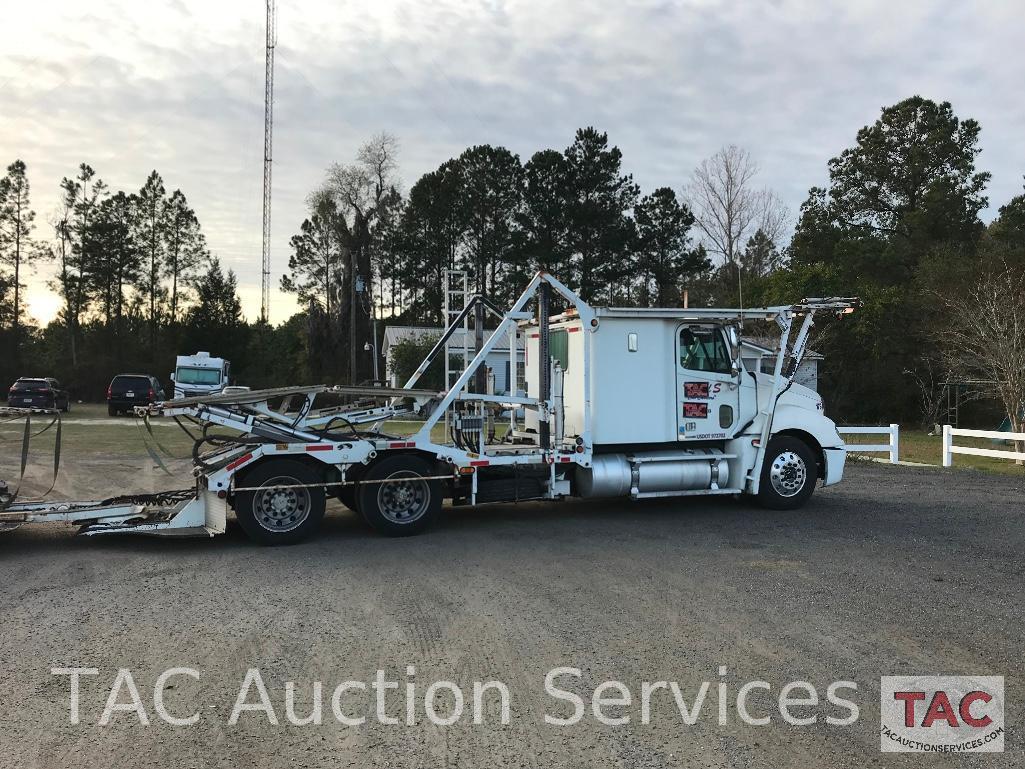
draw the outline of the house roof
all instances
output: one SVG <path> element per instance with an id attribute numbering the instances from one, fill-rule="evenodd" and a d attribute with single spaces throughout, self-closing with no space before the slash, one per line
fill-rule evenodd
<path id="1" fill-rule="evenodd" d="M 773 338 L 761 336 L 748 336 L 746 335 L 741 338 L 741 346 L 746 347 L 766 356 L 775 356 L 779 348 L 779 340 Z M 806 348 L 804 358 L 807 360 L 824 360 L 824 356 L 810 348 Z"/>
<path id="2" fill-rule="evenodd" d="M 444 329 L 437 327 L 413 326 L 387 326 L 384 331 L 384 337 L 382 345 L 382 352 L 386 355 L 391 346 L 400 342 L 409 340 L 428 339 L 436 340 L 444 333 Z M 453 349 L 462 349 L 464 342 L 464 329 L 458 328 L 453 332 L 450 342 Z M 509 351 L 508 333 L 506 331 L 497 341 L 494 351 Z M 470 349 L 474 349 L 474 337 L 471 331 L 469 342 Z M 493 329 L 486 329 L 484 333 L 485 342 L 492 333 Z M 521 340 L 518 346 L 521 350 L 523 345 Z"/>

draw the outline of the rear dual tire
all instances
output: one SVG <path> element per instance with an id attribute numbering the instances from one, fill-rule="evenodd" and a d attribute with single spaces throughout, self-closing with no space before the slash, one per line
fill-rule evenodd
<path id="1" fill-rule="evenodd" d="M 381 534 L 397 537 L 419 534 L 430 526 L 439 515 L 443 499 L 443 485 L 439 479 L 426 480 L 435 474 L 433 466 L 423 458 L 408 453 L 383 458 L 368 469 L 357 486 L 344 488 L 355 488 L 354 497 L 355 506 L 366 522 Z"/>
<path id="2" fill-rule="evenodd" d="M 326 504 L 323 475 L 310 465 L 295 460 L 275 459 L 260 463 L 240 477 L 237 483 L 241 488 L 264 487 L 235 493 L 233 503 L 237 520 L 247 535 L 256 542 L 267 545 L 284 545 L 297 543 L 313 535 L 322 523 Z M 366 522 L 381 534 L 397 537 L 415 535 L 425 530 L 437 518 L 442 506 L 444 491 L 441 480 L 429 478 L 435 474 L 430 463 L 415 455 L 398 455 L 381 459 L 361 474 L 358 486 L 341 486 L 337 496 L 346 506 L 359 512 Z"/>
<path id="3" fill-rule="evenodd" d="M 314 485 L 323 481 L 323 475 L 309 465 L 295 460 L 275 459 L 258 464 L 240 478 L 238 485 L 242 487 L 267 487 L 235 493 L 234 506 L 237 520 L 245 532 L 252 540 L 265 545 L 285 545 L 297 543 L 311 536 L 319 529 L 325 513 L 325 487 Z"/>

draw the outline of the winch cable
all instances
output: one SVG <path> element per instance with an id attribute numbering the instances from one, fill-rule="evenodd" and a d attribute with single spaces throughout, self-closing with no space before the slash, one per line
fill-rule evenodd
<path id="1" fill-rule="evenodd" d="M 144 425 L 149 436 L 153 442 L 166 456 L 176 460 L 184 460 L 190 458 L 187 456 L 178 456 L 161 444 L 152 428 L 152 424 L 150 419 L 150 415 L 147 411 L 143 418 Z M 185 432 L 191 436 L 187 430 Z"/>
<path id="2" fill-rule="evenodd" d="M 53 418 L 49 424 L 37 433 L 31 433 L 31 418 L 32 410 L 27 410 L 24 415 L 25 425 L 23 430 L 19 477 L 18 482 L 14 490 L 5 493 L 0 509 L 8 506 L 17 500 L 27 469 L 31 438 L 43 434 L 55 424 L 58 426 L 55 435 L 53 473 L 50 487 L 38 499 L 44 498 L 54 490 L 58 478 L 61 454 L 62 430 L 62 423 L 60 411 L 53 411 Z M 16 415 L 5 422 L 22 418 L 22 415 Z"/>
<path id="3" fill-rule="evenodd" d="M 173 419 L 178 426 L 189 438 L 195 442 L 198 438 L 195 437 L 183 423 L 180 417 L 174 415 Z M 190 417 L 186 417 L 187 420 L 200 427 L 199 423 L 194 420 Z"/>
<path id="4" fill-rule="evenodd" d="M 332 425 L 337 421 L 342 421 L 349 430 L 349 436 L 356 440 L 364 440 L 373 445 L 371 435 L 382 438 L 392 440 L 398 440 L 400 436 L 394 436 L 382 433 L 378 431 L 374 433 L 366 433 L 360 432 L 352 422 L 343 416 L 339 415 L 335 415 L 329 421 L 319 432 L 323 434 L 330 432 Z"/>
<path id="5" fill-rule="evenodd" d="M 136 426 L 145 449 L 147 453 L 159 469 L 169 476 L 173 476 L 173 474 L 166 466 L 157 453 L 146 439 L 145 434 L 142 427 L 138 421 L 136 421 Z M 149 427 L 148 420 L 145 420 L 147 429 Z M 155 443 L 156 441 L 155 436 L 153 436 Z M 152 437 L 152 432 L 149 433 Z"/>

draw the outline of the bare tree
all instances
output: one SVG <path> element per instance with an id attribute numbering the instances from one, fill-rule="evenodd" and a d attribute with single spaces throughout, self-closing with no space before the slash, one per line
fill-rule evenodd
<path id="1" fill-rule="evenodd" d="M 373 293 L 372 279 L 378 244 L 378 234 L 391 212 L 396 209 L 395 201 L 398 197 L 397 160 L 398 140 L 389 134 L 380 133 L 360 148 L 355 163 L 331 165 L 324 188 L 313 196 L 326 195 L 336 202 L 340 216 L 339 233 L 342 247 L 349 258 L 343 281 L 340 309 L 342 317 L 348 316 L 349 336 L 349 378 L 355 383 L 370 367 L 358 359 L 357 348 L 363 346 L 358 340 L 370 340 L 370 322 L 373 315 L 372 297 Z"/>
<path id="2" fill-rule="evenodd" d="M 980 390 L 975 382 L 960 380 L 958 375 L 952 372 L 943 356 L 932 354 L 925 354 L 912 366 L 902 372 L 913 381 L 918 392 L 922 426 L 930 432 L 939 424 L 942 412 L 947 404 L 948 391 L 951 386 L 959 388 L 956 396 L 958 404 L 962 405 L 985 397 L 986 393 Z"/>
<path id="3" fill-rule="evenodd" d="M 961 295 L 942 298 L 948 309 L 947 322 L 941 340 L 948 364 L 951 370 L 968 378 L 992 382 L 989 393 L 1000 399 L 1008 415 L 1013 432 L 1022 432 L 1025 406 L 1025 268 L 998 260 L 995 264 L 982 270 L 974 284 Z M 1023 450 L 1023 442 L 1018 442 L 1019 451 Z"/>
<path id="4" fill-rule="evenodd" d="M 777 248 L 781 248 L 781 243 L 788 229 L 790 222 L 790 211 L 777 193 L 773 190 L 766 188 L 759 193 L 757 203 L 757 226 Z"/>
<path id="5" fill-rule="evenodd" d="M 694 170 L 687 194 L 698 225 L 707 240 L 709 250 L 722 256 L 727 265 L 736 265 L 747 233 L 756 221 L 761 210 L 760 194 L 752 184 L 759 168 L 746 150 L 735 145 L 728 145 L 704 161 Z"/>

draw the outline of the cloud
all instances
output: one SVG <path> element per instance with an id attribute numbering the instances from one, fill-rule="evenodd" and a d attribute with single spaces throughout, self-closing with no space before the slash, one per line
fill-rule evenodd
<path id="1" fill-rule="evenodd" d="M 1025 19 L 1017 4 L 938 4 L 924 0 L 888 2 L 598 0 L 384 1 L 373 3 L 282 0 L 279 5 L 274 142 L 273 265 L 276 279 L 287 263 L 289 238 L 305 214 L 305 199 L 332 161 L 349 161 L 366 138 L 383 129 L 398 135 L 402 144 L 401 173 L 406 185 L 473 143 L 502 144 L 526 159 L 539 148 L 565 148 L 577 126 L 596 124 L 623 150 L 625 166 L 646 190 L 666 184 L 680 189 L 694 165 L 726 143 L 741 143 L 761 163 L 761 183 L 774 187 L 795 211 L 811 186 L 826 181 L 826 161 L 852 142 L 858 128 L 875 120 L 881 107 L 915 93 L 952 102 L 958 115 L 978 119 L 983 127 L 980 167 L 993 172 L 990 212 L 1020 190 L 1025 166 L 1025 100 L 1016 98 L 1025 79 L 1025 60 L 1019 53 Z M 190 1 L 159 5 L 110 0 L 85 4 L 63 0 L 8 8 L 9 37 L 0 56 L 0 162 L 26 159 L 41 223 L 56 204 L 58 181 L 86 160 L 115 188 L 137 189 L 153 167 L 162 173 L 169 188 L 181 187 L 197 210 L 213 250 L 239 275 L 248 314 L 255 317 L 259 298 L 262 186 L 264 19 L 260 3 L 250 3 L 250 15 L 241 17 L 239 4 Z M 275 295 L 276 319 L 294 306 Z"/>

